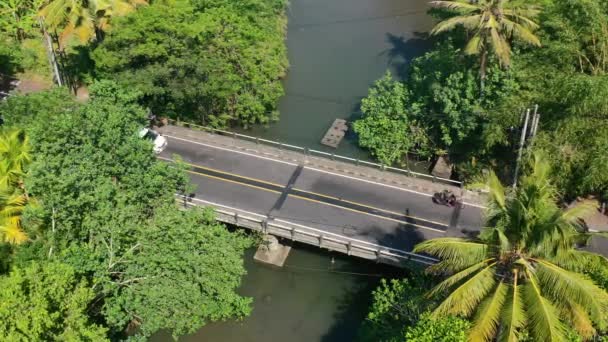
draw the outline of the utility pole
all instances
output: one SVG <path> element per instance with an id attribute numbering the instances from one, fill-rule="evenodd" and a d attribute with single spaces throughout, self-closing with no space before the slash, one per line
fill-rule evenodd
<path id="1" fill-rule="evenodd" d="M 519 146 L 518 156 L 516 161 L 516 165 L 514 173 L 514 177 L 513 188 L 515 189 L 517 186 L 517 179 L 519 170 L 519 166 L 523 151 L 524 143 L 525 143 L 526 135 L 530 113 L 530 109 L 527 109 L 526 111 L 524 124 L 523 129 L 521 133 L 521 136 Z"/>
<path id="2" fill-rule="evenodd" d="M 536 103 L 534 111 L 534 117 L 535 119 L 531 128 L 531 136 L 533 137 L 536 135 L 539 122 L 540 118 L 540 114 L 536 112 L 538 111 L 538 106 Z"/>
<path id="3" fill-rule="evenodd" d="M 43 32 L 45 44 L 47 49 L 47 54 L 53 75 L 56 82 L 59 86 L 63 86 L 63 83 L 53 46 L 52 40 L 45 27 L 43 17 L 39 17 L 38 19 L 41 28 Z"/>
<path id="4" fill-rule="evenodd" d="M 519 149 L 514 174 L 513 188 L 515 189 L 517 186 L 517 181 L 520 165 L 521 160 L 527 137 L 528 138 L 532 138 L 536 135 L 538 126 L 540 119 L 540 115 L 538 112 L 538 106 L 537 103 L 534 107 L 534 111 L 530 117 L 530 109 L 528 108 L 525 112 L 525 119 L 519 145 Z M 522 112 L 520 119 L 520 124 L 524 117 L 524 112 Z"/>

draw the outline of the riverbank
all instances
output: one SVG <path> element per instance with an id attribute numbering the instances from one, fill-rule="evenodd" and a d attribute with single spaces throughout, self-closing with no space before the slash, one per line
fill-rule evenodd
<path id="1" fill-rule="evenodd" d="M 324 150 L 332 149 L 319 144 L 324 133 L 337 117 L 351 121 L 358 117 L 360 100 L 367 95 L 368 88 L 390 68 L 395 75 L 402 75 L 408 62 L 425 51 L 427 44 L 422 37 L 433 25 L 432 18 L 426 14 L 429 2 L 425 0 L 336 0 L 328 2 L 321 0 L 292 0 L 288 10 L 287 47 L 290 68 L 284 82 L 285 94 L 279 102 L 280 120 L 265 127 L 255 126 L 246 133 L 295 145 Z M 365 160 L 369 158 L 369 154 L 357 146 L 356 138 L 351 131 L 334 152 Z"/>

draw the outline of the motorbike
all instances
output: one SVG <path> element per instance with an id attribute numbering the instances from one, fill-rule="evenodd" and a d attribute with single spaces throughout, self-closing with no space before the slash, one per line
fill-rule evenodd
<path id="1" fill-rule="evenodd" d="M 452 207 L 456 205 L 457 199 L 455 195 L 450 191 L 446 190 L 443 190 L 445 191 L 435 193 L 432 198 L 433 202 L 436 204 L 446 205 L 447 206 Z"/>

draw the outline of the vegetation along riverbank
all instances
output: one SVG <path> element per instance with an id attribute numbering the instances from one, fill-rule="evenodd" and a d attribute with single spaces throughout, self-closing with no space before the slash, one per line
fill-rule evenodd
<path id="1" fill-rule="evenodd" d="M 285 94 L 282 81 L 288 73 L 286 38 L 288 1 L 282 0 L 4 0 L 0 4 L 0 341 L 143 341 L 168 334 L 174 339 L 197 333 L 207 339 L 202 327 L 214 322 L 237 322 L 251 315 L 256 302 L 239 291 L 247 273 L 244 258 L 258 243 L 258 236 L 219 223 L 212 208 L 176 206 L 176 193 L 191 199 L 195 189 L 188 164 L 179 158 L 169 165 L 154 153 L 167 146 L 167 137 L 157 146 L 137 134 L 157 115 L 214 127 L 246 129 L 279 121 L 278 102 Z M 380 191 L 356 204 L 344 194 L 315 193 L 334 212 L 333 236 L 344 237 L 355 229 L 344 222 L 348 208 L 351 220 L 368 202 L 369 235 L 386 233 L 372 221 L 378 219 L 398 225 L 406 251 L 424 254 L 431 265 L 392 272 L 368 262 L 363 273 L 354 268 L 344 272 L 322 263 L 300 267 L 299 278 L 308 272 L 348 275 L 353 289 L 339 310 L 346 311 L 371 302 L 367 316 L 343 314 L 358 327 L 347 334 L 328 333 L 324 340 L 339 341 L 338 335 L 361 341 L 608 341 L 608 250 L 589 246 L 608 231 L 608 226 L 591 230 L 585 220 L 592 214 L 606 220 L 608 187 L 608 0 L 431 0 L 428 13 L 436 22 L 432 31 L 417 36 L 429 49 L 374 82 L 358 107 L 363 115 L 351 124 L 359 145 L 380 161 L 375 171 L 388 172 L 382 165 L 405 165 L 408 153 L 430 161 L 442 157 L 453 167 L 453 177 L 487 195 L 484 218 L 481 231 L 460 229 L 457 222 L 467 203 L 455 201 L 452 208 L 430 206 L 433 194 L 407 188 L 402 192 L 430 199 L 425 215 L 449 212 L 449 222 L 437 222 L 431 239 L 424 241 L 413 227 L 444 219 L 373 207 L 385 205 Z M 282 208 L 306 166 L 294 164 L 293 175 L 269 175 L 288 179 L 285 186 L 230 173 L 235 170 L 206 170 L 209 179 L 221 179 L 278 195 L 273 211 Z M 325 25 L 367 25 L 404 16 L 398 13 L 382 13 L 376 18 L 352 18 L 302 24 L 297 30 L 310 30 Z M 308 316 L 315 316 L 314 300 L 342 292 L 337 286 L 320 298 L 313 290 L 298 304 Z M 278 282 L 289 296 L 298 296 L 293 278 Z M 318 218 L 324 214 L 309 201 L 299 208 Z M 376 180 L 364 183 L 401 192 L 405 189 Z M 359 278 L 387 276 L 374 291 L 376 280 L 355 284 Z M 299 101 L 345 102 L 312 96 L 299 96 Z M 316 233 L 308 236 L 324 248 L 331 242 Z M 341 190 L 329 180 L 314 191 Z M 356 44 L 358 36 L 346 38 L 340 30 L 340 42 Z M 211 160 L 199 143 L 193 152 Z M 358 181 L 355 175 L 332 179 Z M 383 249 L 369 249 L 380 259 Z M 231 151 L 240 157 L 253 154 Z M 235 214 L 234 222 L 247 219 Z"/>

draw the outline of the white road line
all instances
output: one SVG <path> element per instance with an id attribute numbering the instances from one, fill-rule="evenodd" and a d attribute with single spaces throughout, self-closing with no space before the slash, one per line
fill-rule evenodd
<path id="1" fill-rule="evenodd" d="M 342 177 L 372 184 L 390 188 L 407 192 L 415 193 L 416 194 L 429 197 L 433 197 L 432 194 L 425 193 L 401 187 L 395 186 L 390 185 L 369 180 L 337 173 L 332 172 L 320 169 L 319 169 L 306 166 L 303 168 L 307 169 L 332 175 Z M 462 203 L 469 206 L 479 207 L 477 208 L 487 209 L 487 207 L 467 202 Z"/>
<path id="2" fill-rule="evenodd" d="M 267 157 L 265 157 L 249 153 L 231 149 L 212 145 L 194 141 L 176 137 L 168 135 L 162 135 L 169 138 L 178 140 L 191 143 L 221 150 L 226 151 L 228 151 L 249 156 L 254 157 L 261 159 L 268 160 L 292 166 L 298 166 L 298 164 L 288 162 Z"/>
<path id="3" fill-rule="evenodd" d="M 265 218 L 267 216 L 260 214 L 256 213 L 247 211 L 245 210 L 239 209 L 224 205 L 209 201 L 199 199 L 195 198 L 192 198 L 192 201 L 194 201 L 209 204 L 211 205 L 229 209 L 232 210 L 237 211 L 248 214 L 258 216 Z"/>
<path id="4" fill-rule="evenodd" d="M 324 173 L 349 179 L 357 180 L 359 181 L 382 186 L 395 189 L 413 193 L 429 197 L 432 197 L 433 195 L 404 188 L 390 185 L 369 180 L 363 179 L 357 177 L 349 176 L 333 172 L 305 166 L 305 169 L 309 169 L 310 170 Z"/>
<path id="5" fill-rule="evenodd" d="M 376 247 L 379 247 L 385 250 L 389 250 L 408 254 L 434 261 L 438 261 L 436 259 L 422 255 L 417 254 L 396 249 L 391 247 L 378 245 L 368 241 L 361 240 L 346 236 L 326 231 L 311 227 L 306 226 L 289 221 L 284 220 L 276 218 L 274 218 L 273 221 L 285 223 L 291 225 L 302 228 L 338 237 L 348 240 Z M 232 210 L 236 212 L 240 212 L 261 217 L 266 218 L 267 216 L 260 214 L 247 211 L 216 203 L 209 201 L 194 198 L 191 200 L 204 203 Z"/>
<path id="6" fill-rule="evenodd" d="M 332 172 L 307 166 L 303 168 L 310 170 L 345 178 L 355 180 L 385 187 L 429 197 L 434 196 L 431 194 L 425 193 L 401 187 L 386 184 L 351 176 Z M 191 143 L 221 150 L 228 151 L 253 157 L 276 162 L 292 166 L 298 166 L 298 164 L 293 163 L 249 153 L 231 149 L 212 145 L 190 140 L 168 135 L 163 135 L 169 138 Z M 487 207 L 485 206 L 467 202 L 463 202 L 463 205 L 475 207 L 482 209 L 487 209 Z"/>

